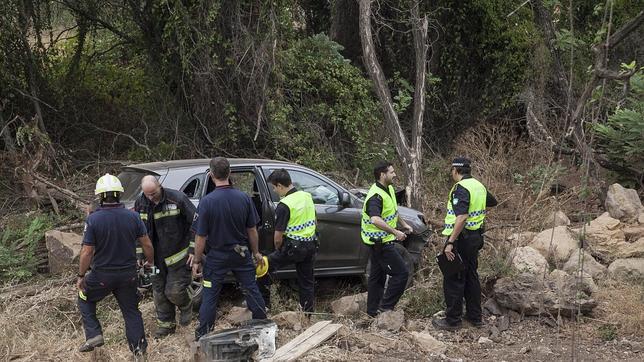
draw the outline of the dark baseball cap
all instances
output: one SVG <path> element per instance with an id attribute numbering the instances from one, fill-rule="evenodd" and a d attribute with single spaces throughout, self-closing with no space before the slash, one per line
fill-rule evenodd
<path id="1" fill-rule="evenodd" d="M 471 163 L 471 162 L 468 158 L 462 157 L 458 157 L 453 160 L 451 165 L 454 167 L 470 167 Z"/>

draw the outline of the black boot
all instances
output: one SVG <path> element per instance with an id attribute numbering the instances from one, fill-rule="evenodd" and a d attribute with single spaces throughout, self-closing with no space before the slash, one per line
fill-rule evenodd
<path id="1" fill-rule="evenodd" d="M 459 322 L 455 324 L 451 324 L 445 319 L 447 318 L 435 318 L 433 319 L 432 320 L 432 325 L 437 329 L 441 330 L 454 331 L 459 329 L 463 326 L 461 322 Z"/>

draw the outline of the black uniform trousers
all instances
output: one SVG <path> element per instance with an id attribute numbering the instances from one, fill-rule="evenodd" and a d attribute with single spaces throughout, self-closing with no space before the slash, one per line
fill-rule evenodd
<path id="1" fill-rule="evenodd" d="M 315 257 L 317 250 L 317 245 L 316 241 L 303 241 L 285 240 L 283 247 L 279 250 L 277 250 L 268 255 L 269 265 L 269 270 L 267 274 L 258 279 L 258 285 L 263 298 L 267 307 L 270 308 L 270 286 L 275 278 L 274 272 L 284 266 L 290 264 L 294 264 L 296 269 L 299 292 L 299 302 L 304 312 L 313 312 L 314 308 L 314 269 Z"/>
<path id="2" fill-rule="evenodd" d="M 86 340 L 102 334 L 102 328 L 96 316 L 96 304 L 110 294 L 114 295 L 117 301 L 125 322 L 126 336 L 130 350 L 134 352 L 144 352 L 147 347 L 142 316 L 138 308 L 138 301 L 137 288 L 138 282 L 136 270 L 133 266 L 131 269 L 116 271 L 102 271 L 92 270 L 84 277 L 84 290 L 79 293 L 78 304 L 82 317 Z"/>
<path id="3" fill-rule="evenodd" d="M 371 267 L 369 272 L 368 285 L 367 310 L 368 315 L 375 316 L 380 311 L 392 310 L 395 306 L 404 292 L 409 275 L 408 270 L 401 256 L 396 249 L 393 242 L 383 244 L 376 243 L 370 247 L 371 251 L 370 259 Z M 385 291 L 385 285 L 388 274 L 390 277 Z"/>
<path id="4" fill-rule="evenodd" d="M 480 322 L 482 317 L 481 302 L 481 290 L 478 272 L 477 273 L 479 251 L 483 246 L 484 241 L 483 236 L 479 230 L 472 231 L 464 229 L 459 235 L 455 243 L 455 248 L 461 257 L 464 264 L 465 268 L 462 272 L 454 274 L 443 279 L 443 287 L 446 306 L 446 319 L 449 324 L 457 324 L 461 322 L 463 303 L 463 299 L 465 299 L 466 307 L 466 318 L 471 321 Z"/>
<path id="5" fill-rule="evenodd" d="M 192 281 L 191 269 L 186 265 L 187 257 L 170 266 L 166 266 L 164 262 L 159 263 L 159 273 L 152 279 L 153 295 L 157 318 L 159 327 L 172 329 L 176 326 L 175 321 L 175 305 L 183 313 L 189 312 L 191 307 L 188 289 Z"/>
<path id="6" fill-rule="evenodd" d="M 202 293 L 202 300 L 199 312 L 199 325 L 195 332 L 195 336 L 197 340 L 209 332 L 213 328 L 217 312 L 218 300 L 226 277 L 229 272 L 232 272 L 240 286 L 248 307 L 252 313 L 252 319 L 266 319 L 265 305 L 257 285 L 255 267 L 249 250 L 242 256 L 235 251 L 222 248 L 223 249 L 211 249 L 207 254 L 203 268 L 203 281 L 204 287 Z"/>

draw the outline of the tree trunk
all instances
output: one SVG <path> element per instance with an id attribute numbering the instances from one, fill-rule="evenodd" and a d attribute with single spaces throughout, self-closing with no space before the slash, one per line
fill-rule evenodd
<path id="1" fill-rule="evenodd" d="M 329 33 L 331 39 L 344 47 L 344 50 L 341 52 L 345 58 L 350 59 L 354 64 L 358 64 L 360 57 L 362 53 L 358 19 L 359 17 L 359 10 L 358 3 L 354 0 L 337 0 L 333 2 L 331 13 L 331 24 Z"/>
<path id="2" fill-rule="evenodd" d="M 568 104 L 568 96 L 569 82 L 563 67 L 561 59 L 561 55 L 556 45 L 556 36 L 555 31 L 550 14 L 544 6 L 542 1 L 538 0 L 532 1 L 533 7 L 533 12 L 535 21 L 541 30 L 543 34 L 546 45 L 549 50 L 552 57 L 553 67 L 557 92 L 558 97 L 566 101 L 564 104 Z"/>
<path id="3" fill-rule="evenodd" d="M 13 157 L 15 157 L 16 151 L 16 147 L 15 142 L 11 134 L 11 130 L 9 126 L 11 122 L 5 122 L 2 112 L 3 110 L 1 102 L 0 105 L 0 132 L 2 135 L 2 139 L 5 145 L 5 150 Z"/>
<path id="4" fill-rule="evenodd" d="M 428 29 L 428 20 L 426 15 L 422 19 L 419 14 L 419 4 L 417 1 L 412 7 L 411 11 L 412 31 L 415 55 L 415 67 L 414 108 L 412 125 L 411 164 L 411 172 L 408 176 L 408 187 L 412 189 L 416 186 L 421 185 L 422 179 L 422 149 L 423 121 L 425 109 L 425 92 L 426 86 L 427 54 L 429 47 L 427 39 Z M 422 204 L 421 192 L 416 188 L 416 192 L 409 192 L 408 206 L 419 208 Z"/>
<path id="5" fill-rule="evenodd" d="M 373 83 L 383 111 L 385 122 L 403 167 L 403 171 L 407 177 L 406 186 L 408 205 L 417 208 L 422 208 L 422 200 L 420 196 L 420 187 L 422 171 L 422 129 L 424 108 L 425 76 L 427 67 L 426 56 L 428 48 L 427 37 L 428 22 L 426 17 L 421 19 L 419 15 L 418 4 L 411 9 L 416 65 L 414 100 L 414 113 L 412 125 L 412 134 L 411 147 L 400 125 L 399 119 L 392 102 L 391 94 L 381 67 L 376 55 L 371 26 L 371 6 L 372 0 L 359 0 L 359 31 L 362 45 L 364 65 Z"/>

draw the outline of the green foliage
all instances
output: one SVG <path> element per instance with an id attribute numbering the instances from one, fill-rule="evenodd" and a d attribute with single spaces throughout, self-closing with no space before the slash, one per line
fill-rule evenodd
<path id="1" fill-rule="evenodd" d="M 507 258 L 507 251 L 503 252 L 503 250 L 500 252 L 490 244 L 486 244 L 482 250 L 479 259 L 479 273 L 482 284 L 484 284 L 488 281 L 510 276 L 514 274 L 515 271 L 508 261 Z"/>
<path id="2" fill-rule="evenodd" d="M 561 50 L 565 51 L 569 51 L 572 49 L 578 49 L 587 46 L 587 45 L 583 40 L 576 37 L 567 29 L 562 29 L 556 32 L 557 47 Z"/>
<path id="3" fill-rule="evenodd" d="M 533 167 L 524 175 L 519 173 L 513 173 L 513 180 L 515 184 L 519 184 L 529 188 L 534 194 L 538 193 L 544 188 L 549 188 L 551 183 L 557 180 L 559 176 L 563 175 L 566 169 L 564 166 L 558 164 L 548 165 L 539 164 Z"/>
<path id="4" fill-rule="evenodd" d="M 612 341 L 616 339 L 617 337 L 617 328 L 615 325 L 609 324 L 601 324 L 597 329 L 601 339 L 606 342 Z"/>
<path id="5" fill-rule="evenodd" d="M 150 160 L 159 161 L 169 160 L 173 159 L 173 157 L 177 150 L 175 145 L 161 141 L 152 147 L 151 147 L 149 152 L 145 148 L 137 147 L 131 147 L 128 153 L 128 160 L 141 162 Z"/>
<path id="6" fill-rule="evenodd" d="M 21 280 L 32 276 L 36 271 L 37 262 L 35 253 L 39 242 L 44 236 L 44 232 L 48 230 L 53 226 L 53 222 L 48 216 L 40 214 L 31 214 L 26 216 L 22 215 L 3 222 L 4 227 L 0 235 L 0 279 L 8 280 L 13 279 Z"/>
<path id="7" fill-rule="evenodd" d="M 534 36 L 537 32 L 531 18 L 529 7 L 524 7 L 511 18 L 507 18 L 508 10 L 517 8 L 524 1 L 488 0 L 466 2 L 446 1 L 439 2 L 441 24 L 444 28 L 444 36 L 440 38 L 444 45 L 440 53 L 440 71 L 437 75 L 441 78 L 441 98 L 456 109 L 472 112 L 476 117 L 506 110 L 513 104 L 513 97 L 523 89 L 531 75 L 530 66 L 533 50 L 538 38 Z M 445 116 L 440 108 L 436 117 L 439 119 Z"/>
<path id="8" fill-rule="evenodd" d="M 16 134 L 16 141 L 19 146 L 26 146 L 30 144 L 48 145 L 50 142 L 49 137 L 38 128 L 35 124 L 18 127 Z"/>
<path id="9" fill-rule="evenodd" d="M 369 166 L 374 159 L 384 157 L 390 146 L 386 146 L 386 139 L 383 134 L 380 108 L 372 95 L 371 84 L 363 75 L 360 70 L 344 59 L 340 53 L 342 47 L 323 34 L 319 34 L 293 42 L 292 46 L 278 53 L 278 66 L 274 73 L 277 82 L 276 89 L 268 104 L 270 135 L 277 157 L 292 160 L 322 170 L 332 170 Z"/>
<path id="10" fill-rule="evenodd" d="M 632 94 L 624 108 L 619 108 L 612 114 L 604 124 L 597 124 L 593 125 L 593 129 L 597 137 L 598 144 L 597 148 L 606 155 L 608 159 L 626 169 L 631 169 L 641 173 L 644 167 L 644 72 L 641 70 L 631 78 L 630 85 L 632 90 Z M 624 65 L 626 68 L 635 66 L 634 63 L 628 65 Z"/>
<path id="11" fill-rule="evenodd" d="M 411 318 L 426 318 L 430 317 L 439 311 L 444 309 L 442 288 L 438 284 L 432 285 L 423 284 L 418 287 L 414 286 L 404 292 L 403 297 L 402 296 L 405 314 Z"/>
<path id="12" fill-rule="evenodd" d="M 412 103 L 413 99 L 414 87 L 405 79 L 401 77 L 399 72 L 395 72 L 392 82 L 393 88 L 397 90 L 397 94 L 393 97 L 394 99 L 394 109 L 399 115 L 405 112 L 409 107 Z"/>

